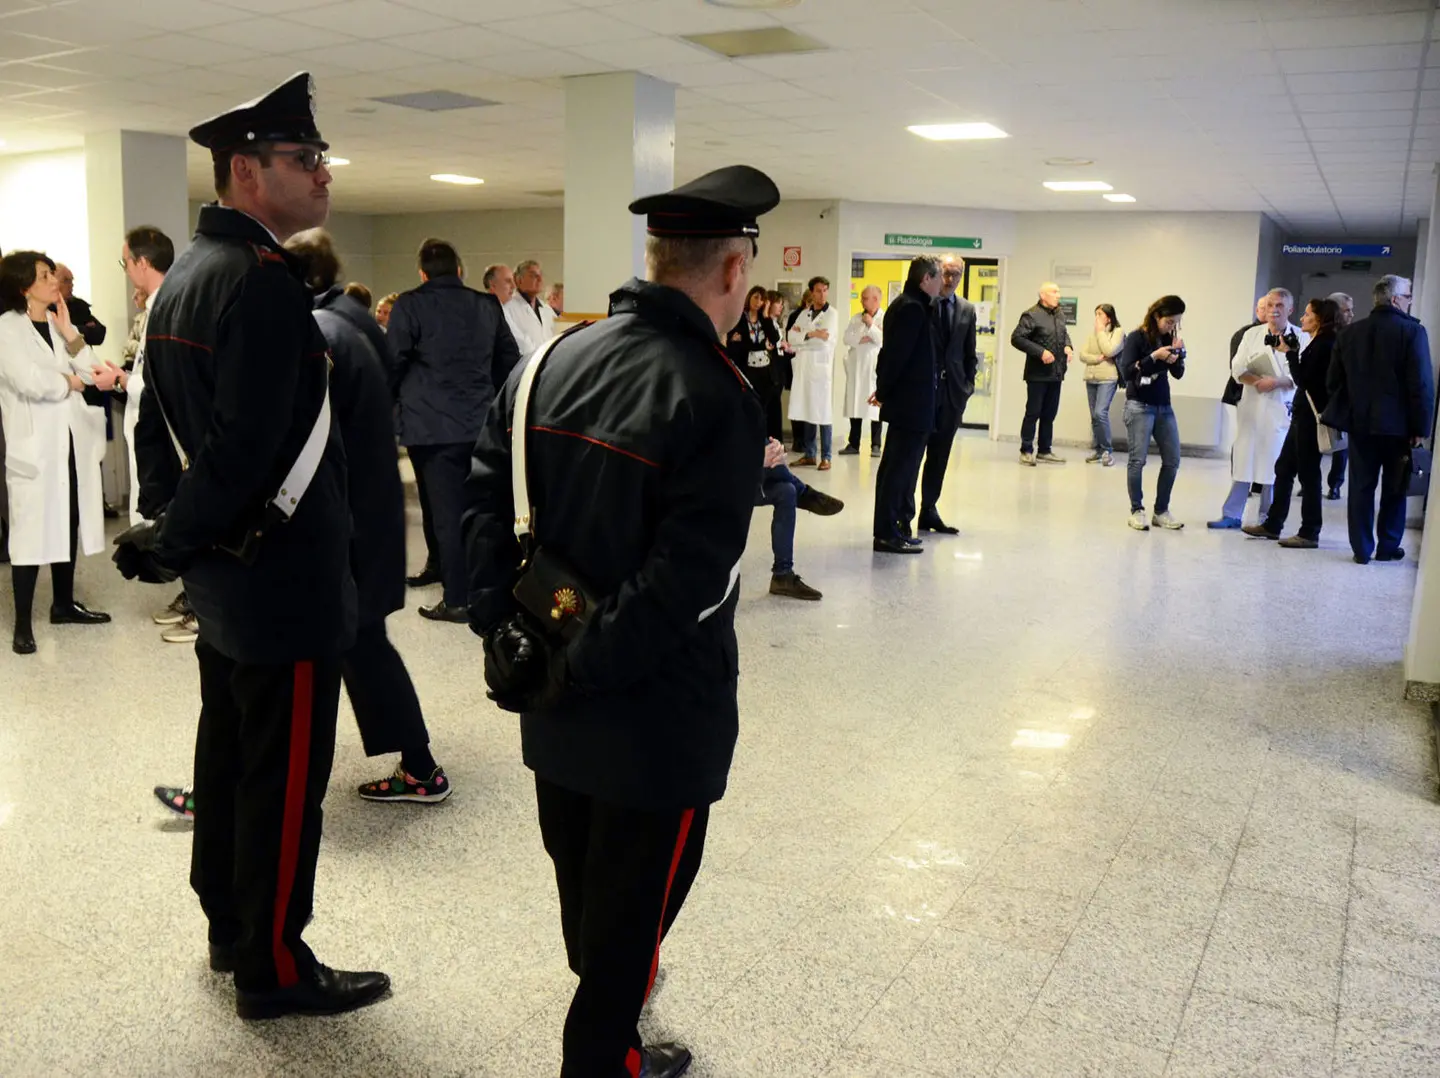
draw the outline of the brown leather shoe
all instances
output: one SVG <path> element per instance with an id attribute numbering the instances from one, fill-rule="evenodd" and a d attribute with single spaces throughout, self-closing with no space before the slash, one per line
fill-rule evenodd
<path id="1" fill-rule="evenodd" d="M 806 584 L 798 575 L 793 573 L 772 576 L 769 593 L 773 595 L 808 601 L 819 601 L 822 597 L 822 593 Z"/>
<path id="2" fill-rule="evenodd" d="M 1306 538 L 1298 535 L 1294 535 L 1280 540 L 1278 546 L 1289 549 L 1316 549 L 1319 545 L 1317 540 Z"/>
<path id="3" fill-rule="evenodd" d="M 1242 532 L 1247 535 L 1256 538 L 1271 540 L 1276 540 L 1280 539 L 1280 534 L 1271 531 L 1262 523 L 1255 523 L 1257 524 L 1246 525 L 1241 528 Z"/>
<path id="4" fill-rule="evenodd" d="M 809 467 L 816 466 L 817 462 L 816 458 L 809 456 L 803 456 L 793 463 L 792 467 Z"/>

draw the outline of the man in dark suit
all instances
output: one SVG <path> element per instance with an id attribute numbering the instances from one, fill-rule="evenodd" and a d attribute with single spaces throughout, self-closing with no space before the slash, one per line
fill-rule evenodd
<path id="1" fill-rule="evenodd" d="M 940 264 L 933 256 L 920 256 L 911 262 L 904 290 L 886 312 L 883 329 L 884 341 L 877 360 L 876 392 L 870 400 L 881 407 L 880 419 L 890 425 L 877 475 L 873 529 L 873 551 L 914 555 L 923 549 L 919 539 L 906 539 L 900 529 L 907 497 L 913 506 L 913 495 L 928 440 L 936 422 L 937 361 L 936 329 L 931 306 L 942 287 Z"/>
<path id="2" fill-rule="evenodd" d="M 1352 324 L 1338 335 L 1327 378 L 1331 401 L 1322 420 L 1350 432 L 1351 472 L 1348 508 L 1349 535 L 1355 562 L 1404 560 L 1405 552 L 1400 545 L 1404 534 L 1410 450 L 1419 446 L 1432 432 L 1434 389 L 1427 330 L 1409 313 L 1413 292 L 1410 280 L 1391 275 L 1381 278 L 1374 290 L 1375 307 L 1368 317 Z M 1377 485 L 1380 490 L 1377 547 L 1375 501 Z"/>
<path id="3" fill-rule="evenodd" d="M 943 534 L 958 534 L 959 529 L 946 524 L 938 514 L 938 504 L 955 437 L 962 421 L 966 405 L 973 392 L 979 361 L 977 351 L 977 319 L 975 306 L 955 293 L 963 279 L 965 264 L 958 256 L 948 255 L 941 260 L 941 290 L 935 303 L 936 341 L 938 376 L 935 428 L 927 442 L 921 486 L 922 497 L 918 525 L 920 530 Z M 909 526 L 915 515 L 914 493 L 912 488 L 906 491 L 901 520 L 901 535 L 909 535 Z"/>

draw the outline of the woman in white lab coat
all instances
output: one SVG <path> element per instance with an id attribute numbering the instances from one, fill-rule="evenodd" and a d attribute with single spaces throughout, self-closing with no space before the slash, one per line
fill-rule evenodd
<path id="1" fill-rule="evenodd" d="M 14 652 L 28 655 L 36 650 L 30 615 L 40 566 L 50 564 L 53 588 L 50 617 L 52 624 L 96 624 L 110 621 L 108 615 L 89 610 L 74 600 L 73 584 L 77 542 L 87 555 L 101 552 L 105 544 L 100 465 L 105 449 L 104 409 L 86 402 L 85 393 L 113 389 L 118 371 L 112 364 L 101 366 L 72 323 L 54 275 L 54 262 L 40 252 L 12 252 L 0 261 L 0 415 L 6 442 L 5 478 L 10 504 L 10 548 L 15 606 Z"/>
<path id="2" fill-rule="evenodd" d="M 1237 411 L 1237 434 L 1232 454 L 1232 486 L 1219 519 L 1209 522 L 1209 529 L 1240 530 L 1252 483 L 1262 486 L 1258 520 L 1267 518 L 1273 496 L 1275 465 L 1289 430 L 1295 385 L 1289 362 L 1308 346 L 1311 336 L 1289 322 L 1294 297 L 1285 289 L 1276 289 L 1267 295 L 1267 321 L 1247 330 L 1232 361 L 1232 375 L 1245 387 Z"/>
<path id="3" fill-rule="evenodd" d="M 810 281 L 811 304 L 800 312 L 788 333 L 788 340 L 795 351 L 794 370 L 789 406 L 789 419 L 807 424 L 805 446 L 796 466 L 819 466 L 819 470 L 829 470 L 831 466 L 833 426 L 833 359 L 839 335 L 838 316 L 827 302 L 829 283 L 823 276 Z M 817 453 L 817 427 L 819 437 Z"/>
<path id="4" fill-rule="evenodd" d="M 881 292 L 878 286 L 868 285 L 861 293 L 862 311 L 852 318 L 844 334 L 843 341 L 847 348 L 845 360 L 846 386 L 844 400 L 850 427 L 847 445 L 840 451 L 842 455 L 859 454 L 863 421 L 867 419 L 871 422 L 871 440 L 872 456 L 881 451 L 882 426 L 879 419 L 879 408 L 868 403 L 876 389 L 876 363 L 883 340 L 883 325 L 884 311 L 880 308 Z"/>

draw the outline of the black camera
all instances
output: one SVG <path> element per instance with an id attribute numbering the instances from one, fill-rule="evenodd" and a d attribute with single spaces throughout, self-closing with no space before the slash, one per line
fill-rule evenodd
<path id="1" fill-rule="evenodd" d="M 1265 340 L 1266 347 L 1277 348 L 1283 342 L 1286 346 L 1292 350 L 1298 349 L 1299 345 L 1298 337 L 1292 332 L 1288 332 L 1282 336 L 1272 333 L 1267 333 Z"/>
<path id="2" fill-rule="evenodd" d="M 1177 361 L 1182 361 L 1186 359 L 1187 351 L 1183 346 L 1172 348 L 1171 353 L 1173 359 Z"/>

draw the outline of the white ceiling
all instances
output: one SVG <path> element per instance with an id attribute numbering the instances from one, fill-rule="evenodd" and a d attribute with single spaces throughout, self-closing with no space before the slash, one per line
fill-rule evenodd
<path id="1" fill-rule="evenodd" d="M 1138 197 L 1137 210 L 1264 210 L 1292 233 L 1386 237 L 1413 231 L 1417 216 L 1428 215 L 1440 153 L 1440 48 L 1434 49 L 1436 0 L 805 0 L 791 10 L 747 13 L 679 0 L 0 0 L 0 154 L 78 145 L 86 132 L 118 128 L 178 133 L 305 67 L 316 75 L 321 126 L 336 154 L 353 159 L 335 183 L 337 209 L 372 213 L 560 204 L 531 194 L 563 186 L 564 75 L 636 69 L 677 84 L 677 179 L 740 160 L 769 170 L 787 198 L 838 198 L 1023 210 L 1098 208 L 1127 213 L 1090 195 L 1057 195 L 1040 188 L 1044 178 L 1101 178 Z M 780 24 L 808 33 L 831 46 L 827 52 L 731 62 L 677 39 L 679 34 Z M 369 102 L 376 95 L 443 88 L 498 100 L 498 107 L 429 114 Z M 908 123 L 990 120 L 1014 136 L 1000 142 L 931 144 L 906 133 Z M 457 189 L 428 181 L 434 171 L 483 175 L 485 187 Z M 190 178 L 197 197 L 207 191 L 207 160 L 194 150 Z M 1090 169 L 1046 167 L 1049 157 L 1094 158 Z"/>

